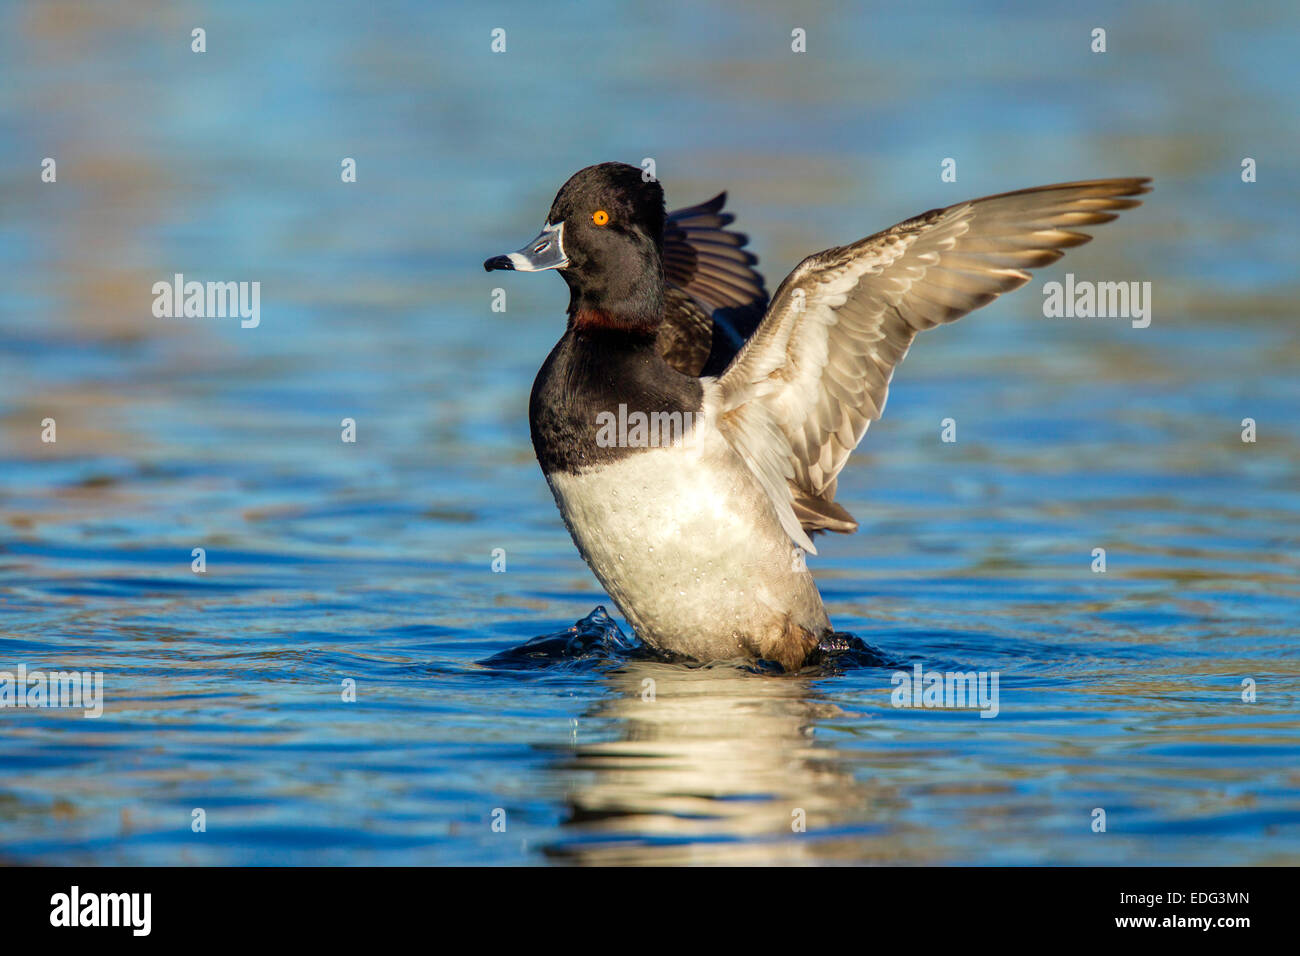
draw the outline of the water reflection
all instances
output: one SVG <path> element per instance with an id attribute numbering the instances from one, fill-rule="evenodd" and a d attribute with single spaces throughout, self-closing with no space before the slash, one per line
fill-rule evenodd
<path id="1" fill-rule="evenodd" d="M 554 763 L 551 772 L 573 781 L 560 838 L 546 848 L 550 857 L 587 864 L 812 862 L 837 857 L 849 835 L 857 845 L 855 859 L 874 843 L 885 854 L 894 799 L 854 777 L 835 749 L 815 739 L 814 728 L 819 722 L 854 719 L 853 714 L 823 697 L 810 678 L 761 676 L 733 666 L 693 668 L 637 661 L 606 679 L 610 695 L 586 716 L 618 720 L 618 739 L 577 745 L 571 757 Z"/>

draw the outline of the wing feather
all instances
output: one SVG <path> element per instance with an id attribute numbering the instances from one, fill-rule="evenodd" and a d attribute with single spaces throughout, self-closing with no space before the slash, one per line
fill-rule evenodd
<path id="1" fill-rule="evenodd" d="M 1149 189 L 1147 178 L 1124 178 L 1060 184 L 996 195 L 930 211 L 863 240 L 808 257 L 780 284 L 762 321 L 717 380 L 723 431 L 765 487 L 793 541 L 815 553 L 807 533 L 818 530 L 853 531 L 858 525 L 834 499 L 837 476 L 870 424 L 883 416 L 891 377 L 919 332 L 956 319 L 1029 281 L 1028 270 L 1048 265 L 1092 236 L 1077 229 L 1113 221 L 1120 211 L 1136 207 Z"/>
<path id="2" fill-rule="evenodd" d="M 747 237 L 728 228 L 735 217 L 722 211 L 727 195 L 722 193 L 707 202 L 669 213 L 665 224 L 663 262 L 668 294 L 659 340 L 660 353 L 678 370 L 690 375 L 717 374 L 731 360 L 757 326 L 769 301 L 763 277 L 757 270 L 757 258 L 745 249 Z"/>

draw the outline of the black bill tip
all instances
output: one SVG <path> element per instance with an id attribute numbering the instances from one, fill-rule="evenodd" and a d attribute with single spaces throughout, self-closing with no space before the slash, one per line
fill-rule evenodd
<path id="1" fill-rule="evenodd" d="M 484 267 L 485 271 L 504 270 L 514 271 L 514 265 L 506 255 L 500 255 L 489 259 L 484 262 Z"/>

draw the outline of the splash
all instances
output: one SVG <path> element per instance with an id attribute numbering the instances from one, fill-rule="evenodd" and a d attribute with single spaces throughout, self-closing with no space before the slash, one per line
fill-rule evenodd
<path id="1" fill-rule="evenodd" d="M 603 606 L 598 606 L 588 615 L 562 631 L 536 637 L 519 646 L 496 654 L 480 662 L 482 666 L 499 669 L 520 670 L 587 664 L 642 658 L 653 658 L 657 656 L 641 642 L 624 634 Z"/>
<path id="2" fill-rule="evenodd" d="M 848 670 L 860 668 L 897 667 L 897 661 L 885 652 L 867 643 L 850 632 L 835 632 L 822 639 L 803 670 L 816 669 L 828 675 L 840 674 Z"/>
<path id="3" fill-rule="evenodd" d="M 603 606 L 598 606 L 590 614 L 563 630 L 534 638 L 519 646 L 500 652 L 478 663 L 483 667 L 505 670 L 531 670 L 556 667 L 584 669 L 631 660 L 654 660 L 679 663 L 685 666 L 707 666 L 694 661 L 663 653 L 624 633 Z M 897 666 L 894 660 L 851 633 L 836 632 L 824 637 L 799 675 L 832 676 L 855 668 Z M 778 664 L 761 660 L 736 664 L 740 668 L 761 674 L 781 675 L 785 672 Z"/>

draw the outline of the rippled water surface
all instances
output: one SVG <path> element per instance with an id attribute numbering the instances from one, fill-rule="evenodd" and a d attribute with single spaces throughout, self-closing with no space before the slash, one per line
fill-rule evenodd
<path id="1" fill-rule="evenodd" d="M 1300 557 L 1300 330 L 1297 326 L 1297 8 L 1265 2 L 1225 15 L 1213 3 L 1103 6 L 1087 17 L 1037 4 L 874 7 L 828 4 L 797 16 L 762 3 L 478 6 L 45 2 L 4 6 L 0 72 L 0 666 L 102 671 L 105 714 L 0 708 L 0 861 L 79 863 L 1300 863 Z M 726 189 L 773 286 L 804 255 L 957 199 L 1046 182 L 1135 173 L 1157 178 L 1149 200 L 1013 296 L 920 340 L 896 378 L 888 409 L 840 478 L 839 496 L 863 527 L 811 559 L 837 629 L 857 635 L 877 656 L 785 677 L 752 668 L 664 664 L 627 648 L 615 622 L 575 623 L 609 602 L 575 552 L 532 457 L 525 413 L 532 376 L 563 328 L 564 286 L 555 276 L 485 275 L 479 263 L 532 237 L 561 181 L 591 161 L 653 157 L 674 206 Z M 1042 317 L 1042 282 L 1076 276 L 1153 283 L 1153 323 Z M 261 324 L 153 317 L 151 285 L 178 272 L 197 279 L 261 282 Z M 914 667 L 1000 673 L 999 715 L 892 707 L 891 674 Z M 564 633 L 537 657 L 482 663 L 541 635 Z M 1108 27 L 1109 52 L 1089 53 L 1089 30 Z M 808 53 L 790 53 L 791 28 L 808 30 Z M 491 54 L 489 30 L 507 29 L 507 53 Z M 340 183 L 341 158 L 357 159 L 358 182 Z M 207 29 L 207 53 L 189 51 L 192 27 Z M 957 158 L 958 182 L 939 182 L 943 158 Z M 341 419 L 356 419 L 357 443 L 340 442 Z M 39 181 L 45 156 L 57 159 L 57 183 Z M 1245 156 L 1257 159 L 1258 183 L 1240 181 Z M 492 289 L 506 288 L 508 311 L 492 312 Z M 40 441 L 44 418 L 57 420 L 57 442 Z"/>

